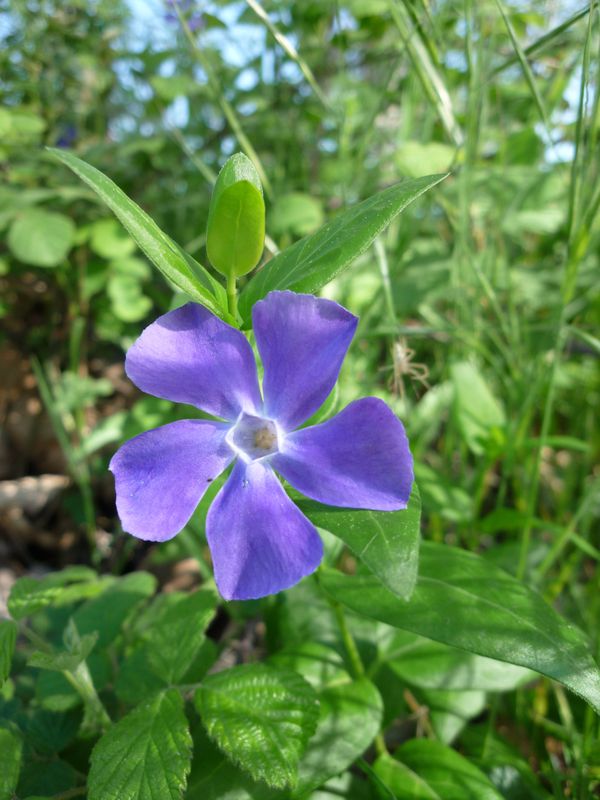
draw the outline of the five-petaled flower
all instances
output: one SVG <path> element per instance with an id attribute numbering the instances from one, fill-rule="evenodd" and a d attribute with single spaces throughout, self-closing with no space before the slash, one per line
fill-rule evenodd
<path id="1" fill-rule="evenodd" d="M 143 392 L 197 407 L 219 420 L 180 420 L 141 434 L 123 445 L 109 464 L 115 476 L 118 512 L 125 530 L 142 539 L 165 542 L 184 528 L 210 483 L 233 462 L 233 469 L 208 510 L 206 529 L 218 589 L 225 599 L 250 599 L 281 591 L 315 570 L 322 559 L 323 546 L 315 527 L 286 494 L 274 471 L 299 492 L 321 503 L 335 506 L 388 511 L 406 508 L 412 485 L 412 460 L 402 423 L 382 400 L 372 397 L 359 399 L 322 424 L 299 427 L 317 411 L 332 390 L 359 320 L 336 302 L 286 291 L 274 291 L 253 307 L 253 330 L 264 369 L 262 397 L 253 351 L 246 337 L 198 304 L 190 303 L 162 316 L 145 329 L 126 355 L 126 373 Z"/>

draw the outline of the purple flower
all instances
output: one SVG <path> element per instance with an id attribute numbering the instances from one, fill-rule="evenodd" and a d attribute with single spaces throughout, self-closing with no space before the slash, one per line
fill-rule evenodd
<path id="1" fill-rule="evenodd" d="M 218 588 L 225 599 L 254 599 L 288 588 L 316 569 L 322 558 L 323 546 L 315 527 L 290 500 L 276 476 L 275 470 L 297 490 L 318 502 L 336 506 L 380 510 L 399 510 L 407 506 L 413 479 L 411 454 L 402 424 L 384 402 L 372 396 L 355 401 L 330 420 L 311 427 L 298 427 L 320 408 L 333 387 L 359 320 L 334 301 L 278 290 L 253 306 L 254 335 L 264 368 L 262 399 L 253 352 L 245 336 L 198 304 L 190 303 L 161 317 L 145 329 L 126 355 L 126 374 L 141 390 L 158 397 L 189 404 L 225 421 L 181 420 L 144 433 L 125 443 L 109 463 L 116 480 L 117 507 L 124 529 L 143 540 L 166 541 L 184 528 L 210 483 L 232 463 L 234 468 L 209 509 L 205 527 Z"/>

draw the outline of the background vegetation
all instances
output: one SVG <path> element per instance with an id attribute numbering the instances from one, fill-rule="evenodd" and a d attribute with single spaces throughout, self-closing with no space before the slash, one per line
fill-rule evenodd
<path id="1" fill-rule="evenodd" d="M 110 176 L 176 240 L 205 264 L 205 224 L 212 183 L 226 156 L 240 149 L 254 160 L 266 190 L 268 255 L 318 228 L 336 212 L 403 178 L 450 171 L 452 175 L 409 208 L 346 273 L 325 291 L 362 317 L 339 383 L 339 406 L 366 393 L 383 397 L 406 422 L 423 503 L 423 538 L 472 549 L 530 584 L 587 634 L 598 657 L 600 539 L 594 526 L 600 503 L 598 408 L 600 404 L 599 338 L 599 37 L 597 7 L 551 2 L 380 0 L 169 3 L 111 0 L 5 0 L 0 3 L 0 165 L 4 179 L 0 192 L 0 314 L 0 416 L 0 574 L 5 595 L 15 578 L 87 563 L 115 576 L 148 569 L 166 590 L 184 590 L 211 576 L 200 511 L 184 533 L 165 546 L 151 547 L 119 532 L 107 462 L 120 442 L 139 432 L 190 413 L 167 402 L 139 395 L 123 375 L 123 354 L 144 325 L 179 301 L 95 195 L 45 152 L 42 145 L 69 148 Z M 375 676 L 385 699 L 390 747 L 419 736 L 452 746 L 482 770 L 504 798 L 593 797 L 600 784 L 598 720 L 585 704 L 546 679 L 454 678 L 446 650 L 412 663 L 399 656 Z M 316 640 L 337 643 L 301 587 L 292 598 L 221 609 L 209 632 L 213 645 L 235 662 L 256 661 L 296 640 L 306 625 Z M 77 793 L 89 750 L 65 736 L 48 735 L 34 710 L 65 710 L 48 700 L 33 668 L 4 688 L 5 708 L 32 708 L 39 728 L 17 796 Z M 376 777 L 366 760 L 360 773 L 346 773 L 313 797 L 369 798 L 393 789 L 394 778 L 381 769 Z M 355 631 L 369 662 L 375 644 L 359 625 Z M 404 759 L 420 775 L 418 753 Z"/>

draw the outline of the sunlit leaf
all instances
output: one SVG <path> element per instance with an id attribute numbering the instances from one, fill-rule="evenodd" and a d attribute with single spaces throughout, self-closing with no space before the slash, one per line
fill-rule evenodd
<path id="1" fill-rule="evenodd" d="M 582 632 L 559 615 L 535 592 L 482 557 L 457 548 L 429 543 L 422 543 L 419 576 L 413 596 L 408 603 L 401 600 L 371 575 L 348 576 L 332 570 L 324 571 L 321 577 L 323 585 L 337 600 L 356 612 L 431 639 L 481 655 L 525 667 L 559 681 L 600 711 L 600 672 L 590 653 L 588 642 Z"/>

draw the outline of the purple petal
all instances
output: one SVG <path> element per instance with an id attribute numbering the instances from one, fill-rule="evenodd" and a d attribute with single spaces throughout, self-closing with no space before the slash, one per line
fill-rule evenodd
<path id="1" fill-rule="evenodd" d="M 226 483 L 210 507 L 207 518 L 206 531 L 214 565 L 215 580 L 222 596 L 229 600 L 255 599 L 288 588 L 316 569 L 322 559 L 323 549 L 321 540 L 314 526 L 289 499 L 279 481 L 268 465 L 257 461 L 247 465 L 238 460 Z"/>
<path id="2" fill-rule="evenodd" d="M 229 420 L 235 420 L 240 412 L 256 413 L 262 407 L 253 351 L 243 334 L 225 323 L 199 304 L 189 303 L 160 317 L 145 329 L 127 353 L 125 368 L 128 376 L 142 391 L 171 401 L 191 404 L 210 414 Z"/>
<path id="3" fill-rule="evenodd" d="M 265 414 L 274 419 L 286 430 L 292 430 L 311 416 L 323 403 L 335 384 L 344 358 L 359 320 L 345 309 L 333 301 L 288 291 L 274 291 L 253 307 L 254 332 L 264 368 L 263 388 L 265 399 Z"/>
<path id="4" fill-rule="evenodd" d="M 141 434 L 125 443 L 112 458 L 109 468 L 115 475 L 118 514 L 125 530 L 143 540 L 162 541 L 170 539 L 185 526 L 211 481 L 221 473 L 235 456 L 224 440 L 228 425 L 202 420 L 181 420 Z"/>
<path id="5" fill-rule="evenodd" d="M 412 458 L 403 425 L 388 406 L 381 400 L 370 397 L 355 401 L 331 419 L 319 425 L 299 430 L 287 435 L 278 454 L 272 458 L 272 465 L 292 486 L 310 498 L 329 505 L 377 510 L 399 510 L 407 506 L 413 480 Z"/>

